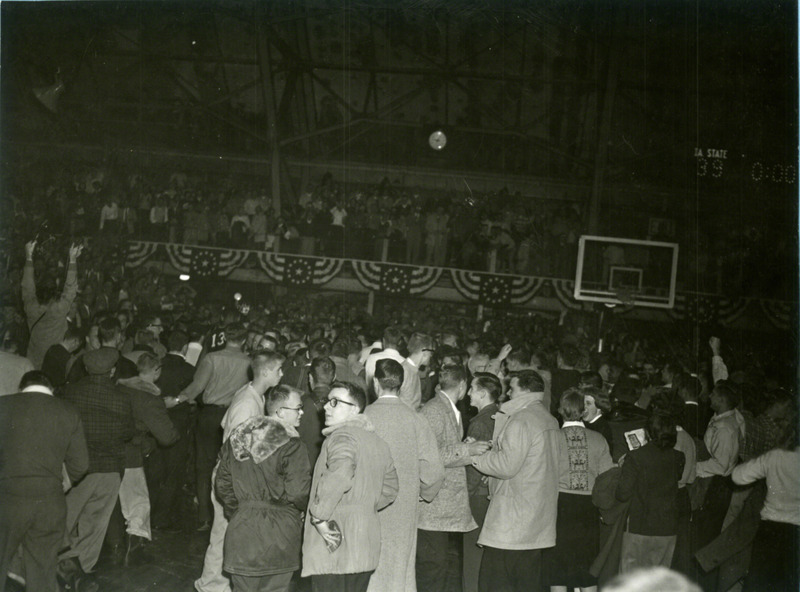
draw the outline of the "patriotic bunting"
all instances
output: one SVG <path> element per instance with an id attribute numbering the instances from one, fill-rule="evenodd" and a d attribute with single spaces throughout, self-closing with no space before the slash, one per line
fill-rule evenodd
<path id="1" fill-rule="evenodd" d="M 327 283 L 341 272 L 343 264 L 343 259 L 292 256 L 272 253 L 258 252 L 258 261 L 261 268 L 272 281 L 294 286 L 320 286 Z"/>
<path id="2" fill-rule="evenodd" d="M 188 273 L 204 279 L 226 277 L 235 269 L 241 266 L 249 256 L 249 251 L 233 249 L 217 249 L 197 247 L 190 247 L 174 244 L 167 244 L 166 249 L 169 260 L 173 267 L 182 273 Z"/>
<path id="3" fill-rule="evenodd" d="M 147 261 L 156 251 L 159 245 L 155 242 L 135 241 L 129 241 L 125 259 L 125 266 L 131 268 L 139 267 Z"/>
<path id="4" fill-rule="evenodd" d="M 361 284 L 369 290 L 392 294 L 419 295 L 427 291 L 437 283 L 443 271 L 441 268 L 411 266 L 387 263 L 352 260 L 352 266 L 356 277 Z"/>
<path id="5" fill-rule="evenodd" d="M 191 277 L 202 279 L 216 278 L 219 273 L 219 252 L 214 250 L 201 249 L 193 248 L 191 253 L 190 270 Z"/>
<path id="6" fill-rule="evenodd" d="M 441 268 L 345 259 L 287 255 L 260 251 L 252 251 L 265 274 L 274 282 L 290 286 L 322 286 L 341 274 L 345 262 L 349 263 L 358 282 L 368 290 L 391 295 L 412 296 L 421 295 L 438 283 L 445 270 Z M 583 306 L 573 298 L 573 280 L 489 273 L 450 269 L 449 274 L 453 286 L 467 301 L 498 307 L 522 305 L 536 297 L 555 298 L 563 308 L 579 309 Z M 798 323 L 796 306 L 794 302 L 751 298 L 721 298 L 711 294 L 680 292 L 676 294 L 674 307 L 663 313 L 674 320 L 688 320 L 703 325 L 715 324 L 732 325 L 746 314 L 751 315 L 755 306 L 774 328 L 792 331 Z M 224 249 L 145 241 L 129 241 L 123 258 L 127 268 L 141 267 L 164 249 L 168 260 L 177 271 L 206 279 L 223 278 L 245 263 L 251 251 L 235 249 Z"/>

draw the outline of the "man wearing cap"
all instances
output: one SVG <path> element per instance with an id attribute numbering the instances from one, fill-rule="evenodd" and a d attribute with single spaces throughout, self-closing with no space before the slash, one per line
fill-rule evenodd
<path id="1" fill-rule="evenodd" d="M 59 575 L 70 584 L 74 585 L 76 579 L 93 569 L 99 556 L 111 513 L 116 502 L 126 458 L 126 444 L 136 433 L 131 398 L 114 384 L 113 377 L 120 354 L 116 348 L 102 347 L 85 353 L 82 359 L 88 376 L 64 387 L 63 398 L 76 407 L 83 423 L 89 455 L 89 467 L 86 477 L 70 490 L 66 498 L 67 506 L 65 551 L 60 554 Z"/>

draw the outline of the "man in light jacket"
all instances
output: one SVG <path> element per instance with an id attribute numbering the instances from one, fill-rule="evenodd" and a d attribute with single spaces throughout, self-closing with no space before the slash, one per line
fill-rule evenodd
<path id="1" fill-rule="evenodd" d="M 541 590 L 541 549 L 555 546 L 558 490 L 558 423 L 543 404 L 544 384 L 539 374 L 532 370 L 524 370 L 512 376 L 510 383 L 510 401 L 503 404 L 496 417 L 492 451 L 473 459 L 472 464 L 477 470 L 489 476 L 490 504 L 478 542 L 484 549 L 479 579 L 479 591 L 484 592 L 500 590 L 527 592 Z"/>
<path id="2" fill-rule="evenodd" d="M 489 443 L 477 441 L 467 443 L 463 442 L 463 421 L 456 405 L 465 396 L 467 389 L 467 376 L 464 367 L 452 365 L 441 368 L 439 375 L 439 392 L 421 408 L 420 413 L 428 422 L 434 434 L 445 469 L 445 478 L 439 494 L 430 503 L 419 501 L 416 562 L 417 590 L 431 592 L 447 590 L 449 532 L 465 533 L 475 529 L 477 525 L 470 511 L 465 466 L 471 463 L 471 457 L 478 456 L 489 450 Z"/>
<path id="3" fill-rule="evenodd" d="M 311 576 L 313 592 L 324 592 L 340 590 L 365 592 L 381 555 L 381 528 L 378 511 L 394 501 L 399 491 L 399 480 L 388 445 L 377 435 L 371 422 L 363 413 L 366 403 L 366 394 L 358 385 L 345 382 L 334 382 L 324 404 L 325 427 L 323 433 L 326 437 L 315 466 L 308 510 L 305 520 L 305 534 L 303 542 L 303 576 Z"/>

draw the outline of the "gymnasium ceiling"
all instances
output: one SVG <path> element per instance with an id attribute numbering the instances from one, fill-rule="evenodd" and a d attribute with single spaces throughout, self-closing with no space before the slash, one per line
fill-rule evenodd
<path id="1" fill-rule="evenodd" d="M 117 148 L 136 146 L 184 151 L 270 157 L 276 144 L 284 157 L 300 160 L 379 163 L 499 172 L 592 183 L 601 169 L 605 182 L 688 188 L 697 181 L 695 148 L 728 150 L 726 168 L 752 177 L 755 158 L 787 168 L 797 160 L 797 15 L 794 1 L 642 0 L 630 1 L 507 0 L 243 1 L 211 2 L 2 2 L 2 108 L 4 141 L 73 142 Z M 42 107 L 32 90 L 52 84 L 58 75 L 66 84 L 55 114 Z M 429 132 L 443 128 L 450 141 L 440 153 L 427 146 Z"/>

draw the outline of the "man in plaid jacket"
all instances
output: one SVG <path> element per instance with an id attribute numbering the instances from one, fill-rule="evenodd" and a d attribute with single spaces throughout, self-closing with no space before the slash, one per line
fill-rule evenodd
<path id="1" fill-rule="evenodd" d="M 126 458 L 126 442 L 136 434 L 131 398 L 113 383 L 113 374 L 120 353 L 114 348 L 102 347 L 84 354 L 83 359 L 88 375 L 63 389 L 63 397 L 77 408 L 83 424 L 89 453 L 88 475 L 67 493 L 67 541 L 69 548 L 60 554 L 59 575 L 68 582 L 93 569 L 99 556 L 111 513 L 116 502 Z"/>

